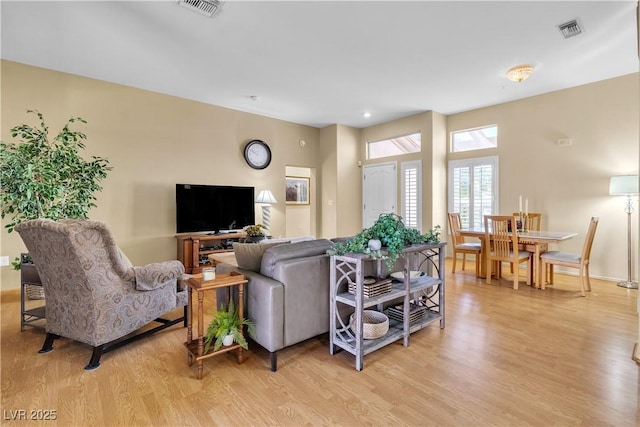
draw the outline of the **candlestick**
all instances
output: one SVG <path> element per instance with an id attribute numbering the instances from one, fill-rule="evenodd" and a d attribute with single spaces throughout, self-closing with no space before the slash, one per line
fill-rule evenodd
<path id="1" fill-rule="evenodd" d="M 528 197 L 525 201 L 525 215 L 528 215 Z"/>

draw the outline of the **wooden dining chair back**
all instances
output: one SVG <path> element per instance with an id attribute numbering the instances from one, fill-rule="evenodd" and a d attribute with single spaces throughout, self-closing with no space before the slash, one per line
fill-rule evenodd
<path id="1" fill-rule="evenodd" d="M 581 254 L 558 251 L 551 251 L 544 253 L 540 256 L 541 260 L 541 267 L 545 273 L 549 278 L 549 284 L 553 284 L 553 266 L 557 265 L 571 268 L 575 268 L 579 270 L 579 279 L 581 287 L 581 292 L 582 296 L 586 296 L 585 291 L 591 291 L 589 272 L 590 255 L 599 219 L 598 217 L 592 217 L 584 241 Z M 542 280 L 542 289 L 545 289 L 546 280 Z"/>
<path id="2" fill-rule="evenodd" d="M 513 265 L 513 289 L 518 289 L 519 277 L 519 265 L 526 261 L 527 273 L 526 278 L 527 284 L 531 284 L 531 255 L 527 252 L 519 251 L 518 246 L 518 233 L 516 225 L 516 216 L 485 215 L 484 217 L 485 235 L 485 248 L 490 248 L 485 255 L 487 266 L 487 270 L 486 283 L 491 284 L 492 269 L 492 265 L 496 264 L 496 269 L 495 274 L 497 279 L 501 277 L 501 263 L 507 262 Z"/>
<path id="3" fill-rule="evenodd" d="M 530 231 L 541 231 L 542 227 L 542 213 L 531 212 L 527 214 L 527 229 Z M 530 253 L 536 253 L 536 244 L 533 242 L 519 239 L 518 249 L 521 251 L 526 251 Z M 545 243 L 539 243 L 539 252 L 546 252 L 548 249 L 548 245 Z M 512 214 L 522 221 L 523 219 L 519 217 L 520 212 L 515 212 Z M 513 273 L 513 263 L 511 269 L 511 273 Z"/>
<path id="4" fill-rule="evenodd" d="M 542 227 L 542 213 L 530 212 L 527 215 L 527 229 L 531 231 L 541 231 Z M 513 215 L 517 217 L 518 220 L 524 220 L 520 216 L 520 212 L 514 212 Z"/>
<path id="5" fill-rule="evenodd" d="M 474 243 L 466 242 L 464 236 L 461 235 L 459 231 L 461 227 L 460 213 L 448 213 L 448 219 L 453 243 L 452 247 L 453 253 L 453 264 L 452 273 L 455 273 L 456 265 L 458 254 L 462 254 L 462 270 L 465 270 L 466 259 L 466 255 L 470 254 L 475 255 L 475 264 L 476 276 L 479 276 L 480 268 L 480 263 L 481 243 L 479 242 Z"/>

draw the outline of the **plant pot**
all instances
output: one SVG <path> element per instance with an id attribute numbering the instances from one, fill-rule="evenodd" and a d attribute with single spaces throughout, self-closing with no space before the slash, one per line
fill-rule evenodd
<path id="1" fill-rule="evenodd" d="M 234 340 L 234 339 L 233 335 L 229 334 L 231 335 L 226 335 L 223 339 L 223 346 L 229 346 L 233 344 Z"/>
<path id="2" fill-rule="evenodd" d="M 246 242 L 249 243 L 258 243 L 265 239 L 265 237 L 264 235 L 260 235 L 258 236 L 249 236 L 246 238 Z"/>
<path id="3" fill-rule="evenodd" d="M 370 250 L 376 251 L 380 250 L 382 246 L 381 241 L 377 239 L 371 239 L 370 241 L 369 239 L 368 246 Z"/>

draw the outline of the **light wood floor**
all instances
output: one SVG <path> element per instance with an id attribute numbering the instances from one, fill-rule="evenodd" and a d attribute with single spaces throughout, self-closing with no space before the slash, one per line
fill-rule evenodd
<path id="1" fill-rule="evenodd" d="M 53 353 L 38 355 L 45 334 L 40 330 L 19 331 L 19 293 L 10 290 L 1 294 L 1 425 L 38 426 L 95 426 L 334 425 L 530 426 L 640 426 L 639 389 L 639 366 L 630 359 L 637 336 L 636 291 L 623 289 L 610 282 L 593 280 L 593 292 L 581 298 L 576 277 L 557 275 L 557 284 L 543 292 L 523 285 L 518 291 L 512 290 L 509 277 L 489 285 L 475 278 L 473 264 L 469 263 L 465 272 L 447 273 L 446 329 L 440 330 L 436 324 L 413 335 L 409 348 L 395 343 L 365 357 L 363 372 L 355 371 L 353 357 L 345 352 L 330 356 L 327 337 L 316 338 L 280 352 L 278 372 L 270 372 L 267 352 L 254 348 L 240 366 L 230 354 L 205 361 L 204 379 L 196 380 L 195 367 L 188 367 L 183 343 L 187 331 L 179 326 L 102 356 L 101 367 L 91 373 L 83 369 L 92 352 L 87 346 L 63 339 L 56 341 Z M 34 410 L 57 412 L 55 421 L 35 421 L 29 418 Z M 20 410 L 26 410 L 27 420 L 10 420 Z"/>

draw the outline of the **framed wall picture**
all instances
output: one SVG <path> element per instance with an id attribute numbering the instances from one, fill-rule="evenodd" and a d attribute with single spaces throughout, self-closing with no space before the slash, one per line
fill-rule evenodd
<path id="1" fill-rule="evenodd" d="M 310 204 L 310 178 L 306 177 L 286 177 L 286 204 L 293 205 L 306 205 Z"/>

